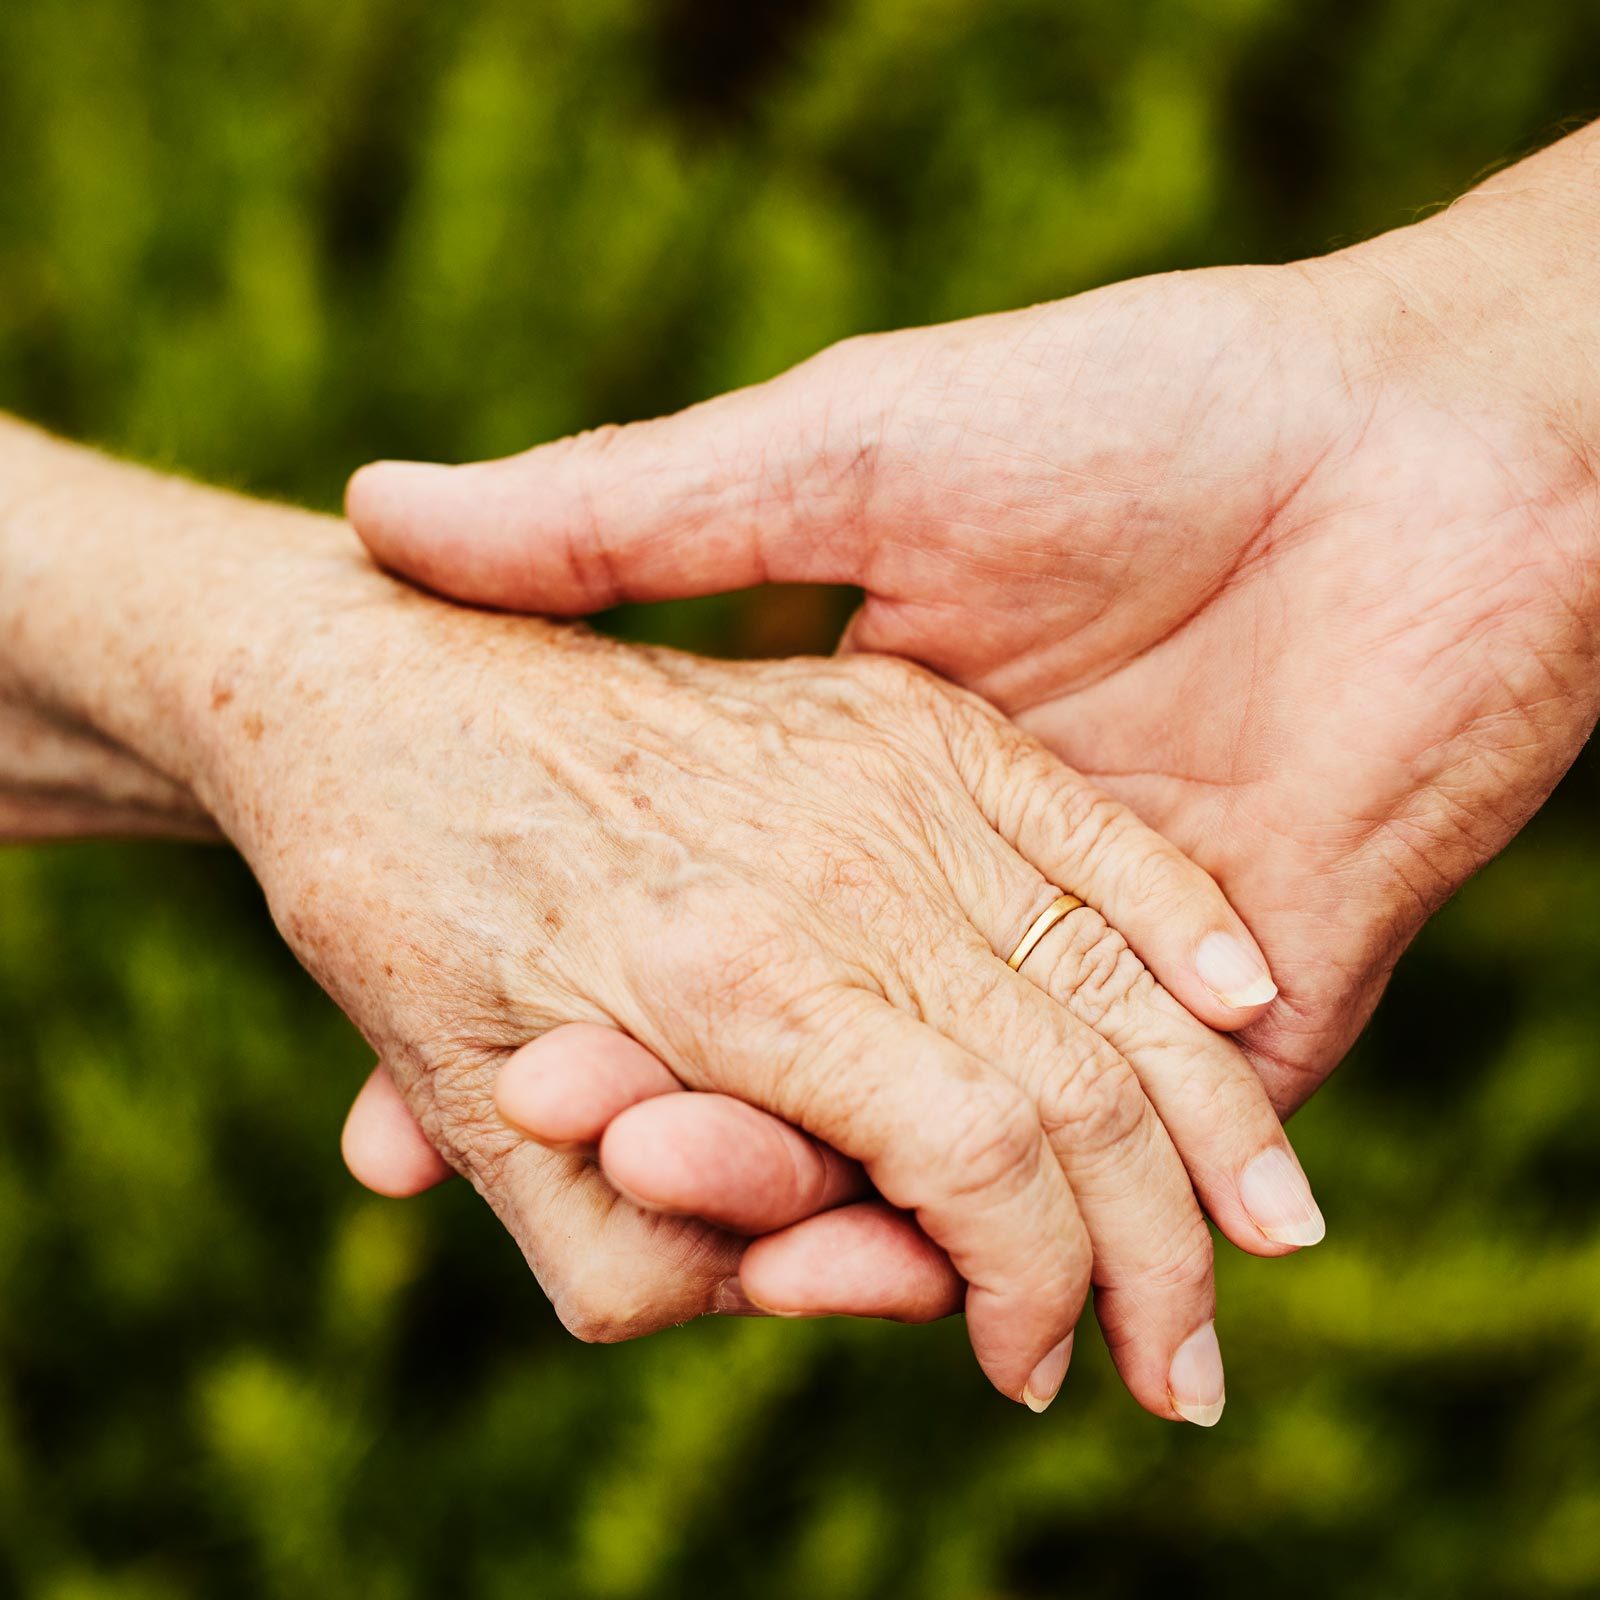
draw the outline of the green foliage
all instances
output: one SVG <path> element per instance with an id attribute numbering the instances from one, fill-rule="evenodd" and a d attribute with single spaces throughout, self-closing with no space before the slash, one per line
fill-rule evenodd
<path id="1" fill-rule="evenodd" d="M 1076 1595 L 1575 1596 L 1600 1587 L 1600 790 L 1591 761 L 1531 833 L 1429 931 L 1358 1056 L 1296 1126 L 1331 1222 L 1325 1247 L 1281 1264 L 1223 1255 L 1220 1290 L 1231 1407 L 1215 1435 L 1164 1426 L 1133 1409 L 1090 1340 L 1055 1411 L 1036 1420 L 985 1391 L 958 1327 L 703 1325 L 616 1350 L 577 1347 L 560 1332 L 509 1243 L 462 1185 L 403 1207 L 361 1195 L 336 1165 L 338 1119 L 366 1064 L 359 1043 L 278 946 L 246 874 L 221 852 L 145 846 L 11 851 L 0 874 L 0 1591 L 46 1600 L 362 1597 L 903 1596 L 971 1600 Z M 762 377 L 842 334 L 1042 299 L 1146 269 L 1302 254 L 1403 220 L 1596 104 L 1600 14 L 1564 0 L 1493 9 L 1458 0 L 815 0 L 805 4 L 367 0 L 9 0 L 0 14 L 0 405 L 187 471 L 330 506 L 350 465 L 380 453 L 470 458 Z M 772 637 L 771 602 L 738 600 L 631 618 L 628 625 L 710 649 Z M 817 643 L 829 608 L 794 615 Z"/>

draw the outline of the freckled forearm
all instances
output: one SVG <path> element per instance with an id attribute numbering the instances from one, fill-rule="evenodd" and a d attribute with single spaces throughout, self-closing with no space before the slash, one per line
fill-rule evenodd
<path id="1" fill-rule="evenodd" d="M 293 809 L 351 758 L 344 705 L 361 679 L 399 682 L 394 722 L 402 747 L 408 695 L 426 695 L 431 649 L 468 628 L 486 664 L 513 639 L 523 659 L 534 649 L 550 672 L 551 692 L 597 686 L 610 653 L 571 628 L 462 611 L 425 596 L 378 570 L 344 522 L 207 488 L 110 459 L 0 416 L 0 839 L 112 832 L 228 835 L 249 854 L 262 843 L 264 814 Z"/>
<path id="2" fill-rule="evenodd" d="M 237 720 L 216 715 L 211 701 L 230 661 L 292 633 L 298 618 L 316 615 L 308 595 L 324 600 L 378 580 L 339 523 L 201 488 L 71 446 L 0 418 L 0 838 L 112 832 L 214 835 L 204 792 L 219 742 L 235 735 Z"/>

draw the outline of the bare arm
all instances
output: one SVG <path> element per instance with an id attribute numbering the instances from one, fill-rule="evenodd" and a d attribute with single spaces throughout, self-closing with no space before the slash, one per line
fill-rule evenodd
<path id="1" fill-rule="evenodd" d="M 23 839 L 112 834 L 215 838 L 215 826 L 187 789 L 64 705 L 39 702 L 23 673 L 28 654 L 53 652 L 63 662 L 76 646 L 65 617 L 38 615 L 38 607 L 54 603 L 37 582 L 30 587 L 17 580 L 0 593 L 0 838 Z M 74 452 L 21 424 L 0 416 L 0 547 L 24 553 L 30 540 L 58 537 L 65 513 L 58 499 L 65 475 L 83 479 L 86 469 L 102 465 L 86 452 Z M 103 481 L 88 483 L 69 515 L 96 521 L 111 530 L 127 527 L 127 498 L 114 496 Z"/>

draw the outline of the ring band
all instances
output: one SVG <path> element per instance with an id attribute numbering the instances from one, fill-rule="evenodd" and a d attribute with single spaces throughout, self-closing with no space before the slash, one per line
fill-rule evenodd
<path id="1" fill-rule="evenodd" d="M 1018 970 L 1046 933 L 1071 912 L 1085 905 L 1084 901 L 1069 893 L 1062 893 L 1039 914 L 1023 936 L 1006 964 L 1013 970 Z"/>

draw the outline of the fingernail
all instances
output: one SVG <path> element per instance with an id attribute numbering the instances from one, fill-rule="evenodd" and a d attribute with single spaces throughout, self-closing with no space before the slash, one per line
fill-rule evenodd
<path id="1" fill-rule="evenodd" d="M 1205 986 L 1224 1004 L 1234 1008 L 1248 1008 L 1261 1005 L 1276 997 L 1278 990 L 1261 957 L 1235 936 L 1228 933 L 1216 932 L 1206 936 L 1197 949 L 1195 959 L 1196 970 Z"/>
<path id="2" fill-rule="evenodd" d="M 1318 1244 L 1325 1236 L 1325 1222 L 1307 1180 L 1292 1156 L 1284 1149 L 1275 1147 L 1258 1155 L 1245 1166 L 1239 1178 L 1240 1200 L 1261 1233 L 1277 1243 L 1303 1247 Z"/>
<path id="3" fill-rule="evenodd" d="M 766 1316 L 767 1312 L 744 1294 L 740 1280 L 737 1276 L 730 1276 L 719 1283 L 714 1299 L 714 1309 L 718 1315 L 731 1315 Z"/>
<path id="4" fill-rule="evenodd" d="M 751 1298 L 745 1292 L 741 1283 L 739 1292 L 752 1308 L 750 1314 L 792 1320 L 806 1320 L 829 1314 L 825 1311 L 816 1311 L 781 1309 Z M 724 1280 L 724 1285 L 729 1282 L 738 1280 Z"/>
<path id="5" fill-rule="evenodd" d="M 1220 1418 L 1225 1404 L 1225 1385 L 1220 1349 L 1213 1324 L 1208 1322 L 1188 1337 L 1175 1354 L 1169 1371 L 1168 1390 L 1174 1409 L 1188 1421 L 1202 1427 L 1213 1427 Z"/>
<path id="6" fill-rule="evenodd" d="M 1062 1385 L 1071 1357 L 1074 1335 L 1070 1333 L 1037 1364 L 1024 1389 L 1023 1401 L 1034 1413 L 1043 1413 L 1057 1396 Z"/>

